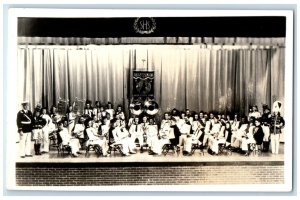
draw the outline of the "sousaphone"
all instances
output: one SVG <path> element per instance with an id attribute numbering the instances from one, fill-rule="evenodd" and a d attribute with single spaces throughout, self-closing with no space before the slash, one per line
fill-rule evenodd
<path id="1" fill-rule="evenodd" d="M 144 104 L 145 112 L 149 115 L 155 115 L 157 114 L 159 110 L 159 106 L 158 106 L 157 102 L 156 102 L 153 100 L 146 100 Z"/>
<path id="2" fill-rule="evenodd" d="M 130 111 L 133 115 L 139 116 L 143 111 L 142 103 L 141 103 L 137 101 L 132 103 L 131 103 L 129 107 Z"/>

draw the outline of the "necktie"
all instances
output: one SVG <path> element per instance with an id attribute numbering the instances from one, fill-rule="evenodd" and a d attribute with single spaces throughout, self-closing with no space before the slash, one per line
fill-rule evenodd
<path id="1" fill-rule="evenodd" d="M 138 130 L 138 125 L 136 123 L 136 127 L 135 132 L 139 131 Z"/>

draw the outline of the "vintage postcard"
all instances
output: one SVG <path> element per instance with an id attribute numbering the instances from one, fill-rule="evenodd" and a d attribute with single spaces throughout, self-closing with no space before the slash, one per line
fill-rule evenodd
<path id="1" fill-rule="evenodd" d="M 8 62 L 6 77 L 7 86 L 5 100 L 9 110 L 5 127 L 6 141 L 6 152 L 7 188 L 14 190 L 116 191 L 249 191 L 289 192 L 292 187 L 293 113 L 293 11 L 275 10 L 198 10 L 60 9 L 9 9 Z"/>

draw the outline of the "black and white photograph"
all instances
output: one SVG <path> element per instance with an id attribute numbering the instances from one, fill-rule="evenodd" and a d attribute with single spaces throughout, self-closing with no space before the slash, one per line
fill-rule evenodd
<path id="1" fill-rule="evenodd" d="M 123 190 L 188 191 L 290 191 L 292 180 L 292 146 L 293 50 L 293 13 L 289 11 L 220 10 L 216 11 L 201 10 L 90 10 L 12 9 L 10 15 L 10 59 L 9 80 L 12 84 L 8 92 L 12 98 L 9 102 L 9 130 L 7 155 L 10 169 L 7 182 L 11 189 L 30 190 Z"/>

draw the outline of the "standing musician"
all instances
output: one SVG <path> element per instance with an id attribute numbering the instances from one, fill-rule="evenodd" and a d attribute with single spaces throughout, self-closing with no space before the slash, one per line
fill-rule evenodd
<path id="1" fill-rule="evenodd" d="M 21 103 L 22 107 L 22 110 L 19 111 L 17 115 L 17 119 L 16 120 L 18 128 L 18 131 L 20 135 L 20 154 L 21 158 L 25 158 L 25 156 L 32 157 L 31 150 L 31 139 L 33 124 L 33 116 L 30 110 L 28 110 L 29 106 L 29 105 L 28 101 L 25 101 Z"/>
<path id="2" fill-rule="evenodd" d="M 285 125 L 285 121 L 281 115 L 280 114 L 279 110 L 274 110 L 270 120 L 270 124 L 271 142 L 271 149 L 273 154 L 277 154 L 279 153 L 279 149 L 280 139 L 281 130 L 284 126 Z"/>
<path id="3" fill-rule="evenodd" d="M 68 108 L 67 114 L 65 115 L 67 115 L 68 131 L 70 135 L 72 134 L 72 130 L 74 129 L 76 117 L 77 117 L 76 113 L 73 111 L 73 107 L 71 104 Z"/>
<path id="4" fill-rule="evenodd" d="M 49 151 L 49 144 L 50 146 L 49 140 L 49 136 L 50 132 L 52 132 L 54 128 L 53 125 L 52 120 L 48 113 L 47 114 L 47 110 L 44 106 L 44 108 L 42 108 L 42 112 L 41 117 L 45 119 L 46 120 L 46 124 L 43 128 L 42 131 L 43 129 L 43 139 L 41 148 L 41 152 L 44 153 L 48 153 Z"/>
<path id="5" fill-rule="evenodd" d="M 105 110 L 108 114 L 109 112 L 109 118 L 107 119 L 112 120 L 113 119 L 115 112 L 114 110 L 111 102 L 108 102 L 107 107 L 107 109 Z"/>
<path id="6" fill-rule="evenodd" d="M 39 109 L 35 111 L 33 121 L 33 129 L 32 131 L 33 135 L 33 139 L 35 142 L 34 146 L 35 154 L 36 155 L 41 155 L 41 154 L 40 150 L 43 139 L 43 132 L 42 128 L 46 125 L 47 122 L 46 121 L 40 114 L 41 111 Z"/>
<path id="7" fill-rule="evenodd" d="M 263 152 L 267 152 L 269 151 L 270 137 L 270 126 L 271 116 L 270 109 L 268 105 L 264 104 L 263 107 L 263 112 L 261 120 L 263 132 L 264 132 L 263 145 Z"/>
<path id="8" fill-rule="evenodd" d="M 93 103 L 89 100 L 87 100 L 86 103 L 86 107 L 84 109 L 84 115 L 85 115 L 90 118 L 94 117 L 93 116 L 93 108 L 91 107 L 91 103 Z"/>

